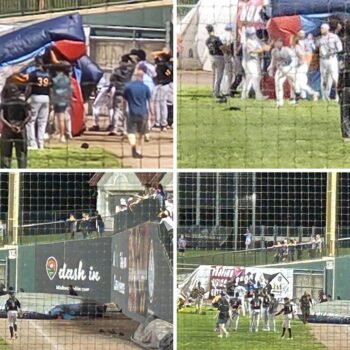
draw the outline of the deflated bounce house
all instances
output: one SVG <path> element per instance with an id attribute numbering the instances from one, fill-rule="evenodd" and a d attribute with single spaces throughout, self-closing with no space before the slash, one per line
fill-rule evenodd
<path id="1" fill-rule="evenodd" d="M 88 87 L 92 87 L 96 85 L 103 75 L 103 71 L 86 54 L 85 34 L 83 28 L 82 17 L 78 14 L 72 14 L 34 23 L 11 31 L 4 34 L 0 35 L 0 87 L 1 91 L 7 79 L 13 75 L 19 73 L 28 73 L 33 69 L 35 56 L 44 56 L 47 63 L 55 63 L 49 61 L 53 59 L 60 61 L 67 61 L 71 64 L 72 70 L 72 75 L 71 79 L 73 92 L 71 111 L 72 135 L 77 136 L 83 132 L 85 128 L 84 121 L 84 97 L 90 94 L 86 93 L 81 93 Z"/>

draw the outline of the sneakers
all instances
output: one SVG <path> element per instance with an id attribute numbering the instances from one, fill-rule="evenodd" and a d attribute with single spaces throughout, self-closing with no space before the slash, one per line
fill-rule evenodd
<path id="1" fill-rule="evenodd" d="M 140 159 L 144 158 L 142 156 L 142 154 L 141 154 L 136 151 L 136 147 L 132 147 L 132 157 L 138 159 Z"/>
<path id="2" fill-rule="evenodd" d="M 161 126 L 161 132 L 166 132 L 167 130 L 167 126 Z"/>
<path id="3" fill-rule="evenodd" d="M 14 335 L 15 339 L 19 338 L 18 337 L 18 335 L 16 331 Z"/>
<path id="4" fill-rule="evenodd" d="M 87 130 L 90 131 L 100 131 L 100 127 L 97 125 L 95 125 L 91 127 Z"/>
<path id="5" fill-rule="evenodd" d="M 317 92 L 316 91 L 313 95 L 313 101 L 315 101 L 315 102 L 319 100 L 320 94 Z"/>
<path id="6" fill-rule="evenodd" d="M 221 335 L 218 335 L 219 338 L 223 338 L 223 335 L 219 334 Z"/>
<path id="7" fill-rule="evenodd" d="M 62 143 L 67 143 L 67 140 L 65 136 L 61 136 L 59 140 L 61 144 Z"/>
<path id="8" fill-rule="evenodd" d="M 289 337 L 289 338 L 286 339 L 288 340 L 293 340 L 293 337 Z"/>
<path id="9" fill-rule="evenodd" d="M 284 339 L 285 337 L 286 336 L 281 336 L 281 339 Z"/>
<path id="10" fill-rule="evenodd" d="M 150 135 L 149 134 L 145 134 L 144 139 L 145 142 L 150 142 Z"/>
<path id="11" fill-rule="evenodd" d="M 108 133 L 108 136 L 118 136 L 117 132 L 112 131 Z"/>

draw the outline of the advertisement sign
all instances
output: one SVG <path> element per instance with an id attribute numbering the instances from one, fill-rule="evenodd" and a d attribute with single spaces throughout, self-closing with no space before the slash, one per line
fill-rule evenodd
<path id="1" fill-rule="evenodd" d="M 35 252 L 36 260 L 36 275 L 42 277 L 36 279 L 36 291 L 45 293 L 68 294 L 69 285 L 72 285 L 79 296 L 83 296 L 95 299 L 96 301 L 109 302 L 111 286 L 110 278 L 111 268 L 111 238 L 102 238 L 104 239 L 92 240 L 71 241 L 44 245 L 38 245 Z"/>

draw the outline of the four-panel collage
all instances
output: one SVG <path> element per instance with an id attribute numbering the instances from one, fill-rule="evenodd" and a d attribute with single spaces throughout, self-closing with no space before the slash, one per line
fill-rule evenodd
<path id="1" fill-rule="evenodd" d="M 35 0 L 0 0 L 0 350 L 175 350 L 218 349 L 281 350 L 350 350 L 350 73 L 350 0 Z"/>

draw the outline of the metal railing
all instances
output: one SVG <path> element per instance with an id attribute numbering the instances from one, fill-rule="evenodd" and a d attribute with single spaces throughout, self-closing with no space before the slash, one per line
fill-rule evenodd
<path id="1" fill-rule="evenodd" d="M 0 17 L 21 16 L 26 15 L 41 14 L 60 11 L 71 10 L 83 9 L 87 8 L 108 6 L 122 4 L 130 4 L 131 1 L 123 0 L 0 0 Z M 155 1 L 155 0 L 135 0 L 131 3 L 146 2 Z"/>
<path id="2" fill-rule="evenodd" d="M 184 257 L 178 255 L 178 273 L 190 273 L 197 267 L 200 265 L 248 266 L 276 264 L 318 259 L 329 256 L 329 250 L 327 246 L 323 245 L 321 251 L 310 242 L 297 244 L 294 248 L 291 253 L 284 255 L 279 254 L 278 248 L 276 246 L 272 247 L 235 251 L 218 252 L 198 250 L 187 250 Z M 339 238 L 336 243 L 336 256 L 350 255 L 350 238 Z"/>

